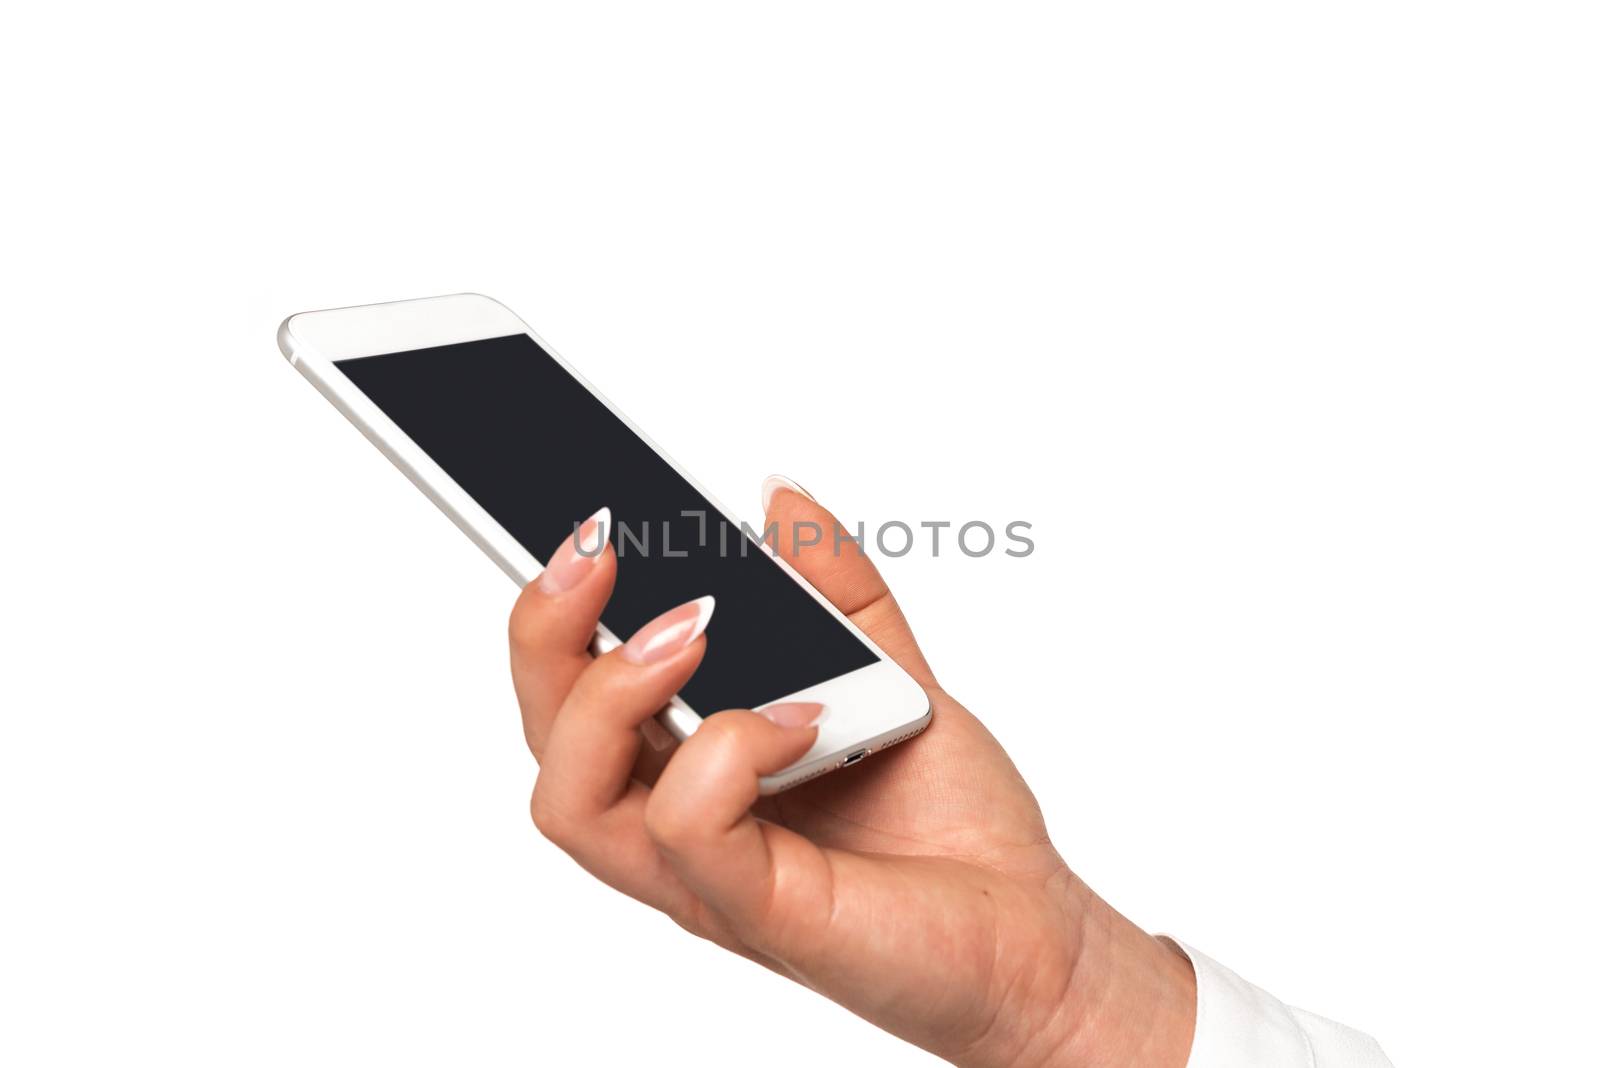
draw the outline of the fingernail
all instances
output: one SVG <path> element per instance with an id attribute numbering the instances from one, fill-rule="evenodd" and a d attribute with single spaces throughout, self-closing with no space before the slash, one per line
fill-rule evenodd
<path id="1" fill-rule="evenodd" d="M 640 725 L 640 733 L 655 752 L 662 752 L 668 749 L 672 744 L 674 739 L 671 735 L 654 717 L 644 720 Z"/>
<path id="2" fill-rule="evenodd" d="M 769 476 L 762 482 L 762 504 L 763 512 L 770 510 L 772 499 L 779 490 L 790 490 L 812 501 L 816 500 L 807 490 L 791 480 L 781 475 L 774 474 Z"/>
<path id="3" fill-rule="evenodd" d="M 715 603 L 713 597 L 705 596 L 670 610 L 648 623 L 633 635 L 622 648 L 622 659 L 641 665 L 653 663 L 670 657 L 683 650 L 704 632 L 713 612 Z"/>
<path id="4" fill-rule="evenodd" d="M 789 728 L 805 728 L 817 726 L 827 718 L 829 709 L 826 705 L 815 702 L 790 702 L 771 705 L 755 710 L 761 715 L 779 726 Z"/>
<path id="5" fill-rule="evenodd" d="M 610 508 L 603 507 L 585 522 L 558 548 L 537 580 L 541 591 L 549 595 L 556 595 L 571 589 L 581 582 L 595 567 L 601 555 L 611 527 Z"/>

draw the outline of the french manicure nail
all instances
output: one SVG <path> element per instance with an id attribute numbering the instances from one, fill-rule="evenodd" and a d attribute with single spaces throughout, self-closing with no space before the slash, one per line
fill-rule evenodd
<path id="1" fill-rule="evenodd" d="M 670 748 L 674 740 L 671 735 L 654 717 L 643 720 L 640 726 L 640 733 L 655 752 L 663 752 Z"/>
<path id="2" fill-rule="evenodd" d="M 828 707 L 823 704 L 815 702 L 790 702 L 770 705 L 755 711 L 759 714 L 780 726 L 788 728 L 805 728 L 817 726 L 827 718 Z"/>
<path id="3" fill-rule="evenodd" d="M 779 490 L 787 490 L 797 493 L 809 500 L 816 500 L 810 493 L 798 484 L 781 475 L 774 474 L 769 476 L 762 482 L 762 504 L 763 512 L 769 511 L 773 497 Z"/>
<path id="4" fill-rule="evenodd" d="M 610 508 L 603 507 L 581 525 L 555 552 L 538 580 L 540 590 L 548 595 L 560 594 L 575 587 L 592 571 L 601 555 L 611 528 Z"/>
<path id="5" fill-rule="evenodd" d="M 704 632 L 713 612 L 715 603 L 713 597 L 705 596 L 670 610 L 651 621 L 634 634 L 623 646 L 621 656 L 633 664 L 645 665 L 666 659 L 683 650 Z"/>

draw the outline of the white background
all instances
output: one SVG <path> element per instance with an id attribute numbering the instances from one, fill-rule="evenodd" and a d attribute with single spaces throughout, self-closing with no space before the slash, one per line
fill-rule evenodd
<path id="1" fill-rule="evenodd" d="M 597 886 L 533 832 L 525 811 L 532 778 L 503 663 L 511 585 L 276 354 L 273 329 L 290 311 L 477 289 L 509 303 L 721 497 L 755 516 L 760 477 L 782 470 L 848 518 L 1031 520 L 1039 550 L 1028 560 L 916 554 L 884 565 L 941 677 L 1006 743 L 1039 794 L 1062 852 L 1092 885 L 1140 924 L 1179 935 L 1290 1001 L 1376 1034 L 1398 1064 L 1565 1064 L 1594 1057 L 1595 715 L 1600 709 L 1597 39 L 1591 4 L 1346 2 L 1342 4 L 513 4 L 35 5 L 9 15 L 0 64 L 7 109 L 3 235 L 4 665 L 0 746 L 0 1059 L 11 1064 L 624 1064 L 924 1064 L 928 1057 Z M 529 492 L 552 457 L 527 456 Z"/>

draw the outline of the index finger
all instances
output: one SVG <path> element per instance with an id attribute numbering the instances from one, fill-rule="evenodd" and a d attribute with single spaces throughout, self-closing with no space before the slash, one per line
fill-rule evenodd
<path id="1" fill-rule="evenodd" d="M 589 648 L 602 611 L 616 582 L 616 558 L 606 539 L 611 528 L 609 508 L 603 508 L 583 524 L 553 552 L 543 573 L 523 589 L 512 611 L 509 625 L 512 677 L 520 705 L 525 735 L 534 757 L 540 758 L 558 711 L 577 678 L 592 661 Z"/>

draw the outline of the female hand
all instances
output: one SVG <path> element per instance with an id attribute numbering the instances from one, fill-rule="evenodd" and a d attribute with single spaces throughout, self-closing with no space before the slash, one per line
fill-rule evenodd
<path id="1" fill-rule="evenodd" d="M 703 607 L 693 603 L 669 611 L 618 649 L 594 659 L 587 648 L 617 575 L 613 550 L 588 558 L 563 543 L 543 576 L 523 590 L 510 619 L 512 670 L 530 748 L 541 765 L 530 809 L 538 829 L 598 878 L 666 914 L 688 930 L 803 983 L 896 1035 L 961 1065 L 1184 1065 L 1194 1025 L 1194 977 L 1186 958 L 1118 914 L 1074 876 L 1052 846 L 1036 800 L 1001 747 L 977 719 L 940 688 L 876 567 L 848 540 L 838 556 L 826 536 L 816 547 L 778 546 L 792 566 L 926 688 L 934 712 L 928 731 L 859 765 L 769 798 L 758 797 L 758 778 L 794 762 L 814 743 L 815 706 L 788 706 L 765 716 L 742 710 L 718 712 L 672 752 L 641 746 L 641 726 L 691 677 L 705 650 Z M 833 531 L 836 518 L 805 495 L 781 488 L 768 496 L 767 521 L 786 531 L 805 521 Z"/>

